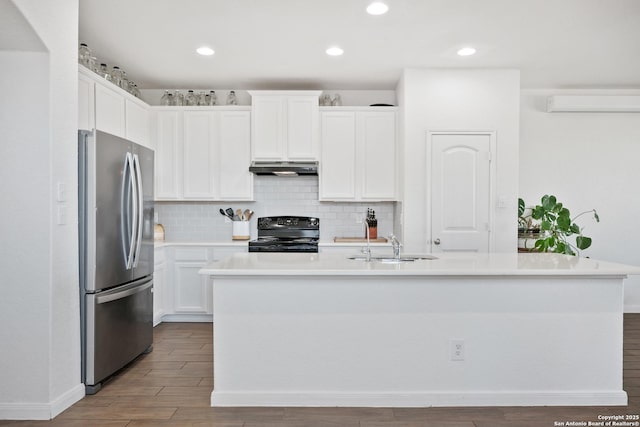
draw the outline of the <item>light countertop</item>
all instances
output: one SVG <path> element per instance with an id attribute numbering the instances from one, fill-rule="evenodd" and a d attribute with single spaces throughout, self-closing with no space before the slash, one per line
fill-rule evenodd
<path id="1" fill-rule="evenodd" d="M 231 246 L 236 247 L 248 246 L 248 240 L 240 241 L 233 241 L 231 240 L 225 241 L 163 241 L 156 240 L 153 247 L 157 248 L 169 246 L 223 246 L 227 247 Z M 321 247 L 347 247 L 361 248 L 367 245 L 366 243 L 350 242 L 344 242 L 338 243 L 331 241 L 321 241 L 317 244 Z M 391 243 L 385 242 L 387 243 L 371 243 L 370 247 L 391 247 Z"/>
<path id="2" fill-rule="evenodd" d="M 380 276 L 386 275 L 393 276 L 561 276 L 624 277 L 628 275 L 640 275 L 640 267 L 626 265 L 559 254 L 500 253 L 484 254 L 436 254 L 437 260 L 422 260 L 397 264 L 351 260 L 342 254 L 320 253 L 309 254 L 305 253 L 238 253 L 228 258 L 208 264 L 200 270 L 200 274 L 218 276 L 363 276 L 371 275 Z"/>

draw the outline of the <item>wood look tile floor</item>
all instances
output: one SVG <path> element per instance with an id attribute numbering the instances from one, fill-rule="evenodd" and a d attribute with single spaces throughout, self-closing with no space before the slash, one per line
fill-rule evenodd
<path id="1" fill-rule="evenodd" d="M 212 325 L 201 323 L 163 323 L 154 329 L 154 352 L 141 357 L 106 384 L 98 394 L 86 397 L 51 421 L 0 421 L 0 426 L 22 427 L 39 426 L 64 427 L 340 427 L 550 427 L 556 422 L 578 421 L 593 422 L 598 421 L 598 415 L 636 415 L 640 413 L 640 314 L 626 314 L 624 324 L 624 388 L 629 395 L 629 405 L 625 407 L 503 407 L 425 408 L 210 408 L 210 395 L 212 384 Z"/>

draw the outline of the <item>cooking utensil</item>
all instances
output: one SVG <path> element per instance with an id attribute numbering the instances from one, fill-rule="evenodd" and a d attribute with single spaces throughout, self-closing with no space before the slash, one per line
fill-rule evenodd
<path id="1" fill-rule="evenodd" d="M 247 219 L 248 222 L 252 216 L 255 213 L 251 210 L 249 210 L 249 212 L 246 219 Z"/>
<path id="2" fill-rule="evenodd" d="M 243 216 L 245 221 L 249 221 L 251 213 L 252 213 L 249 209 L 245 209 L 244 213 L 243 211 Z"/>
<path id="3" fill-rule="evenodd" d="M 228 217 L 233 220 L 234 212 L 232 208 L 227 208 L 225 211 Z"/>
<path id="4" fill-rule="evenodd" d="M 232 217 L 228 217 L 230 216 L 221 208 L 219 210 L 220 214 L 228 218 L 232 219 Z"/>
<path id="5" fill-rule="evenodd" d="M 232 218 L 233 221 L 241 221 L 241 220 L 240 216 L 236 215 L 235 214 Z"/>
<path id="6" fill-rule="evenodd" d="M 238 216 L 239 219 L 238 220 L 242 221 L 244 220 L 242 211 L 241 209 L 237 209 L 235 212 L 235 215 Z"/>

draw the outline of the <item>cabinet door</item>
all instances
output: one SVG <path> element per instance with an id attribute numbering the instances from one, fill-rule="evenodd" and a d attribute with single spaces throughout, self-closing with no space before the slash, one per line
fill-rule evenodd
<path id="1" fill-rule="evenodd" d="M 215 198 L 215 160 L 216 156 L 215 149 L 215 113 L 190 111 L 184 113 L 183 122 L 184 129 L 183 138 L 184 161 L 183 166 L 183 195 L 185 199 L 196 199 L 203 200 Z"/>
<path id="2" fill-rule="evenodd" d="M 396 195 L 396 139 L 395 112 L 360 112 L 358 117 L 359 151 L 362 155 L 359 160 L 362 170 L 361 175 L 362 179 L 361 194 L 361 199 L 386 200 L 393 200 Z"/>
<path id="3" fill-rule="evenodd" d="M 175 261 L 174 266 L 173 284 L 174 286 L 174 313 L 192 313 L 207 314 L 208 310 L 208 276 L 199 275 L 198 271 L 205 265 L 205 262 L 199 261 Z"/>
<path id="4" fill-rule="evenodd" d="M 179 131 L 179 112 L 169 112 L 157 112 L 156 119 L 156 126 L 157 132 L 155 146 L 155 168 L 156 182 L 155 189 L 156 199 L 178 199 L 181 195 L 181 186 L 182 164 L 180 160 L 181 156 L 179 137 L 181 133 Z"/>
<path id="5" fill-rule="evenodd" d="M 95 115 L 96 129 L 104 131 L 120 137 L 126 137 L 125 132 L 125 100 L 121 95 L 114 91 L 99 84 L 95 84 Z"/>
<path id="6" fill-rule="evenodd" d="M 91 130 L 95 128 L 95 109 L 94 100 L 95 82 L 79 73 L 78 86 L 78 129 L 87 130 Z"/>
<path id="7" fill-rule="evenodd" d="M 163 315 L 164 315 L 164 298 L 165 276 L 165 262 L 161 262 L 154 265 L 154 280 L 153 303 L 153 322 L 154 326 L 160 323 Z"/>
<path id="8" fill-rule="evenodd" d="M 317 160 L 318 130 L 319 113 L 318 96 L 292 96 L 286 98 L 287 113 L 286 118 L 286 130 L 287 150 L 286 157 L 291 160 Z"/>
<path id="9" fill-rule="evenodd" d="M 324 112 L 321 119 L 321 157 L 319 179 L 320 200 L 353 200 L 356 196 L 356 135 L 355 112 Z"/>
<path id="10" fill-rule="evenodd" d="M 282 159 L 284 149 L 283 144 L 283 98 L 278 96 L 254 96 L 252 100 L 251 132 L 252 148 L 252 159 L 259 160 L 277 160 Z"/>
<path id="11" fill-rule="evenodd" d="M 219 189 L 219 200 L 253 200 L 253 174 L 248 171 L 251 159 L 250 148 L 251 141 L 250 137 L 251 115 L 249 111 L 240 111 L 236 112 L 224 111 L 219 113 L 219 173 L 218 177 Z"/>
<path id="12" fill-rule="evenodd" d="M 149 128 L 149 115 L 148 110 L 130 100 L 125 100 L 125 128 L 126 138 L 132 141 L 150 148 L 150 144 L 148 132 Z"/>

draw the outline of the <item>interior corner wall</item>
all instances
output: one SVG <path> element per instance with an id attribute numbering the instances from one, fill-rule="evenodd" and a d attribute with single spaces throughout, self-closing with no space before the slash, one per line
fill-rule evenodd
<path id="1" fill-rule="evenodd" d="M 401 123 L 404 147 L 403 160 L 403 237 L 405 250 L 409 252 L 428 252 L 432 250 L 428 242 L 431 238 L 430 225 L 430 204 L 427 195 L 430 162 L 427 156 L 426 145 L 428 131 L 495 131 L 497 147 L 495 200 L 501 199 L 505 202 L 503 207 L 493 206 L 494 224 L 493 234 L 494 244 L 492 252 L 514 252 L 517 247 L 517 224 L 514 218 L 517 212 L 520 86 L 520 75 L 518 70 L 461 69 L 405 69 L 398 90 L 398 98 L 403 114 Z"/>
<path id="2" fill-rule="evenodd" d="M 640 211 L 640 199 L 637 188 L 640 183 L 640 113 L 546 113 L 547 96 L 555 95 L 640 95 L 640 90 L 523 90 L 521 98 L 520 194 L 528 205 L 536 205 L 544 194 L 554 194 L 574 215 L 586 210 L 596 209 L 602 222 L 596 223 L 591 216 L 584 216 L 577 223 L 583 227 L 586 235 L 593 238 L 592 246 L 580 254 L 603 260 L 640 266 L 640 251 L 634 246 L 640 239 L 640 228 L 634 225 Z M 625 283 L 625 312 L 640 312 L 640 277 L 631 276 Z"/>
<path id="3" fill-rule="evenodd" d="M 2 67 L 0 107 L 3 128 L 0 184 L 3 196 L 2 226 L 3 244 L 0 250 L 9 252 L 1 257 L 3 277 L 2 296 L 0 300 L 0 319 L 6 327 L 1 329 L 0 364 L 0 418 L 23 419 L 45 419 L 53 417 L 84 396 L 84 388 L 80 382 L 80 349 L 77 224 L 77 86 L 78 0 L 58 0 L 51 2 L 36 0 L 10 0 L 42 42 L 47 52 L 5 51 L 1 53 Z M 57 224 L 58 212 L 62 214 L 64 224 Z"/>
<path id="4" fill-rule="evenodd" d="M 49 208 L 50 151 L 48 141 L 48 129 L 41 124 L 48 122 L 49 112 L 48 103 L 32 103 L 33 99 L 48 91 L 48 55 L 43 52 L 25 52 L 1 51 L 0 56 L 0 128 L 3 132 L 0 147 L 0 191 L 3 207 L 0 211 L 0 230 L 2 237 L 0 248 L 0 269 L 2 276 L 0 290 L 0 343 L 0 362 L 0 404 L 14 402 L 48 402 L 49 334 L 50 263 Z"/>

